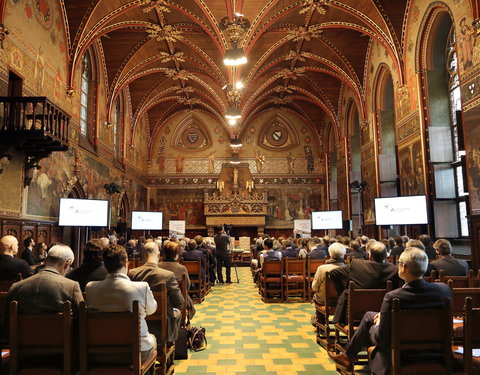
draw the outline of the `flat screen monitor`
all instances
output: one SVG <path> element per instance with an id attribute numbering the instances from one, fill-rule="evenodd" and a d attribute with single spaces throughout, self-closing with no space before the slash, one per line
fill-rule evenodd
<path id="1" fill-rule="evenodd" d="M 162 230 L 163 216 L 163 212 L 150 212 L 136 211 L 132 211 L 132 230 Z"/>
<path id="2" fill-rule="evenodd" d="M 399 225 L 422 224 L 428 224 L 428 220 L 426 198 L 425 194 L 418 196 L 411 196 L 382 198 L 375 198 L 375 205 L 376 225 Z"/>
<path id="3" fill-rule="evenodd" d="M 343 222 L 342 211 L 319 211 L 315 212 L 312 212 L 312 230 L 321 230 L 342 229 L 343 227 Z"/>
<path id="4" fill-rule="evenodd" d="M 60 198 L 59 219 L 59 226 L 81 226 L 104 227 L 108 226 L 108 212 L 109 206 L 107 200 L 82 199 L 64 198 Z"/>

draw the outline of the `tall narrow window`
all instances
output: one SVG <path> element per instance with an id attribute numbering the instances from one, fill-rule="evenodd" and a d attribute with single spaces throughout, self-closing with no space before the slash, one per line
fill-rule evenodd
<path id="1" fill-rule="evenodd" d="M 120 97 L 118 97 L 116 101 L 113 116 L 113 144 L 115 157 L 119 157 L 120 152 L 119 151 L 119 139 L 118 139 L 120 131 L 121 121 L 121 108 Z"/>
<path id="2" fill-rule="evenodd" d="M 90 56 L 88 52 L 83 56 L 82 63 L 81 88 L 80 118 L 80 124 L 81 134 L 86 138 L 89 134 L 88 126 L 89 114 L 89 98 L 90 84 L 92 76 L 92 66 Z"/>
<path id="3" fill-rule="evenodd" d="M 465 190 L 464 184 L 465 168 L 462 160 L 465 156 L 464 146 L 462 141 L 461 116 L 462 105 L 461 100 L 461 93 L 458 74 L 458 59 L 455 47 L 456 42 L 455 37 L 454 26 L 452 26 L 447 40 L 446 53 L 446 66 L 449 77 L 449 90 L 452 142 L 454 158 L 452 165 L 455 171 L 456 196 L 457 208 L 459 217 L 461 237 L 465 237 L 469 235 L 467 217 L 467 204 L 466 200 L 468 194 Z"/>

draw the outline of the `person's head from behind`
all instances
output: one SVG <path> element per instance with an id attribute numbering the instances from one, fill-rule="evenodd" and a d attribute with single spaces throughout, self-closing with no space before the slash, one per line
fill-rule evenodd
<path id="1" fill-rule="evenodd" d="M 18 242 L 17 238 L 11 235 L 6 235 L 0 239 L 0 254 L 4 254 L 14 256 L 18 253 Z"/>
<path id="2" fill-rule="evenodd" d="M 424 251 L 425 251 L 425 245 L 419 240 L 411 239 L 406 243 L 406 247 L 418 248 Z"/>
<path id="3" fill-rule="evenodd" d="M 421 234 L 418 239 L 422 242 L 425 248 L 431 244 L 431 238 L 426 234 Z"/>
<path id="4" fill-rule="evenodd" d="M 104 265 L 109 273 L 125 273 L 126 275 L 127 269 L 127 264 L 128 256 L 126 250 L 123 246 L 113 244 L 108 247 L 104 249 L 103 255 Z"/>
<path id="5" fill-rule="evenodd" d="M 221 233 L 221 234 L 225 233 L 225 230 L 223 225 L 219 225 L 217 228 L 217 233 Z"/>
<path id="6" fill-rule="evenodd" d="M 399 277 L 408 282 L 412 280 L 421 278 L 425 273 L 427 269 L 428 265 L 428 258 L 426 254 L 423 250 L 413 247 L 407 247 L 402 253 L 397 263 L 398 265 L 398 271 Z"/>
<path id="7" fill-rule="evenodd" d="M 309 250 L 308 245 L 308 239 L 306 238 L 301 238 L 299 242 L 299 244 L 301 248 Z"/>
<path id="8" fill-rule="evenodd" d="M 368 252 L 370 251 L 370 247 L 377 242 L 377 241 L 373 239 L 369 239 L 366 244 L 365 246 L 365 250 Z"/>
<path id="9" fill-rule="evenodd" d="M 263 240 L 263 248 L 266 250 L 271 250 L 273 247 L 273 242 L 271 238 L 265 238 L 267 239 Z"/>
<path id="10" fill-rule="evenodd" d="M 332 244 L 328 247 L 328 251 L 331 259 L 339 260 L 344 258 L 346 251 L 346 249 L 344 245 L 338 242 Z"/>
<path id="11" fill-rule="evenodd" d="M 174 242 L 167 242 L 169 243 L 165 244 L 164 250 L 165 256 L 165 260 L 168 261 L 173 262 L 171 261 L 176 261 L 178 257 L 180 246 L 180 245 Z"/>
<path id="12" fill-rule="evenodd" d="M 26 238 L 25 238 L 23 242 L 24 248 L 29 248 L 33 247 L 35 243 L 32 237 L 30 236 Z"/>
<path id="13" fill-rule="evenodd" d="M 110 241 L 109 238 L 105 237 L 102 237 L 98 240 L 101 241 L 102 247 L 105 248 L 109 246 L 110 245 Z"/>
<path id="14" fill-rule="evenodd" d="M 197 245 L 197 247 L 201 247 L 204 243 L 204 238 L 200 235 L 196 235 L 194 239 Z"/>
<path id="15" fill-rule="evenodd" d="M 100 239 L 92 239 L 86 243 L 83 252 L 83 257 L 84 255 L 83 262 L 84 264 L 99 263 L 103 261 L 103 252 L 104 248 L 103 243 Z"/>
<path id="16" fill-rule="evenodd" d="M 63 277 L 70 268 L 74 260 L 74 256 L 73 252 L 70 247 L 64 244 L 57 244 L 50 248 L 47 254 L 45 262 L 45 267 L 52 267 L 56 269 Z"/>
<path id="17" fill-rule="evenodd" d="M 146 235 L 145 238 L 145 242 L 153 242 L 153 236 L 151 235 Z"/>
<path id="18" fill-rule="evenodd" d="M 187 245 L 185 241 L 184 240 L 180 240 L 178 243 L 178 250 L 179 254 L 180 252 L 184 251 Z"/>
<path id="19" fill-rule="evenodd" d="M 348 247 L 351 240 L 350 237 L 346 236 L 344 236 L 342 240 L 342 244 L 346 247 Z"/>
<path id="20" fill-rule="evenodd" d="M 360 245 L 358 241 L 350 241 L 350 242 L 349 246 L 352 251 L 359 251 L 360 249 Z"/>
<path id="21" fill-rule="evenodd" d="M 189 251 L 193 250 L 197 248 L 197 244 L 195 240 L 194 239 L 190 239 L 192 240 L 189 240 L 188 245 L 188 249 Z"/>
<path id="22" fill-rule="evenodd" d="M 395 246 L 403 246 L 404 242 L 403 237 L 399 235 L 395 235 L 393 238 L 393 240 L 395 244 Z"/>
<path id="23" fill-rule="evenodd" d="M 360 238 L 360 242 L 362 246 L 366 246 L 368 244 L 369 238 L 367 236 L 363 235 Z"/>
<path id="24" fill-rule="evenodd" d="M 157 243 L 155 242 L 147 242 L 145 245 L 145 250 L 147 257 L 147 261 L 150 262 L 158 263 L 160 255 L 159 247 Z"/>
<path id="25" fill-rule="evenodd" d="M 387 257 L 387 250 L 385 246 L 382 242 L 378 242 L 376 240 L 374 243 L 369 246 L 369 254 L 370 260 L 374 261 L 378 263 L 382 263 Z"/>
<path id="26" fill-rule="evenodd" d="M 434 244 L 433 246 L 437 253 L 438 254 L 442 256 L 449 255 L 451 254 L 452 250 L 452 249 L 451 245 L 449 241 L 445 239 L 438 239 Z"/>

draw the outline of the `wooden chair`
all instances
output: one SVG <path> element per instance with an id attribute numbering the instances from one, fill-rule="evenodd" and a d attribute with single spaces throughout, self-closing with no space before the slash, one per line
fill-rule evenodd
<path id="1" fill-rule="evenodd" d="M 308 257 L 307 256 L 306 271 L 306 282 L 307 300 L 311 302 L 313 299 L 313 292 L 311 288 L 311 285 L 314 279 L 314 277 L 319 266 L 325 264 L 326 260 L 326 259 L 317 260 L 313 260 Z"/>
<path id="2" fill-rule="evenodd" d="M 187 295 L 188 297 L 187 282 L 186 275 L 184 274 L 183 273 L 182 278 L 179 282 L 179 286 L 183 297 L 184 297 L 185 303 L 182 309 L 181 327 L 185 327 L 186 325 L 188 313 L 187 308 Z"/>
<path id="3" fill-rule="evenodd" d="M 18 281 L 22 280 L 22 274 L 20 273 L 19 272 L 15 280 L 4 280 L 0 281 L 0 292 L 8 292 L 12 284 Z"/>
<path id="4" fill-rule="evenodd" d="M 448 284 L 452 290 L 453 296 L 451 306 L 452 311 L 452 315 L 454 318 L 461 319 L 464 317 L 465 298 L 470 298 L 473 307 L 480 307 L 480 288 L 453 288 L 453 281 L 449 279 Z M 459 322 L 460 323 L 453 323 L 453 339 L 454 345 L 461 345 L 463 340 L 464 332 L 464 324 Z"/>
<path id="5" fill-rule="evenodd" d="M 262 299 L 265 302 L 283 302 L 284 298 L 284 290 L 283 285 L 284 279 L 282 275 L 283 267 L 283 261 L 273 261 L 265 260 L 263 264 L 262 273 L 259 279 L 259 288 Z"/>
<path id="6" fill-rule="evenodd" d="M 347 344 L 353 336 L 366 311 L 380 311 L 384 296 L 388 292 L 392 290 L 392 284 L 390 280 L 387 283 L 386 289 L 355 289 L 352 281 L 349 283 L 348 292 L 347 322 L 345 325 L 340 323 L 335 323 L 335 352 L 344 352 Z M 366 359 L 366 357 L 361 357 L 358 359 Z"/>
<path id="7" fill-rule="evenodd" d="M 391 348 L 392 354 L 392 375 L 399 375 L 403 374 L 414 375 L 427 374 L 449 375 L 453 374 L 453 359 L 451 347 L 452 339 L 452 323 L 450 302 L 447 298 L 445 307 L 441 309 L 419 310 L 400 310 L 400 300 L 394 299 L 392 310 L 392 324 L 391 328 L 392 336 Z M 423 357 L 416 362 L 414 356 L 417 351 L 438 353 L 438 355 L 426 359 Z M 409 360 L 401 360 L 406 357 Z"/>
<path id="8" fill-rule="evenodd" d="M 316 340 L 318 344 L 329 350 L 334 343 L 334 338 L 330 337 L 332 332 L 331 327 L 333 323 L 331 318 L 334 314 L 338 299 L 338 297 L 334 282 L 332 280 L 329 272 L 327 272 L 325 282 L 325 295 L 324 293 L 325 304 L 320 304 L 314 298 L 314 301 L 317 319 L 316 330 Z"/>
<path id="9" fill-rule="evenodd" d="M 201 259 L 194 261 L 185 261 L 183 260 L 179 263 L 185 266 L 188 272 L 191 282 L 191 286 L 189 292 L 192 299 L 200 303 L 204 301 L 205 295 L 205 288 L 204 290 L 205 284 L 203 279 L 202 281 L 201 270 Z"/>
<path id="10" fill-rule="evenodd" d="M 480 348 L 480 331 L 478 328 L 480 324 L 480 308 L 474 307 L 474 301 L 469 296 L 465 300 L 465 307 L 464 330 L 465 331 L 463 344 L 464 352 L 463 356 L 456 355 L 455 358 L 460 358 L 463 362 L 463 374 L 470 375 L 477 374 L 480 370 L 480 358 L 476 358 L 472 356 L 472 349 L 476 349 Z"/>
<path id="11" fill-rule="evenodd" d="M 302 260 L 290 259 L 284 259 L 284 279 L 284 289 L 285 287 L 284 298 L 285 302 L 289 302 L 291 297 L 298 299 L 302 302 L 306 300 L 306 279 L 305 264 L 305 260 L 301 259 Z"/>
<path id="12" fill-rule="evenodd" d="M 467 275 L 465 276 L 453 276 L 445 275 L 444 271 L 440 269 L 439 274 L 439 281 L 443 283 L 447 284 L 449 280 L 452 280 L 454 289 L 455 288 L 466 288 L 473 287 L 474 283 L 473 270 L 469 270 Z"/>
<path id="13" fill-rule="evenodd" d="M 435 282 L 436 278 L 436 271 L 434 270 L 432 270 L 429 276 L 424 276 L 423 279 L 428 282 Z"/>
<path id="14" fill-rule="evenodd" d="M 157 309 L 155 313 L 146 317 L 147 322 L 151 322 L 158 323 L 159 329 L 154 331 L 157 341 L 157 360 L 160 364 L 157 366 L 157 373 L 160 374 L 171 375 L 174 371 L 174 359 L 175 347 L 174 343 L 168 343 L 168 323 L 167 308 L 168 300 L 166 287 L 166 283 L 160 283 L 160 291 L 152 291 L 153 295 L 157 303 Z M 158 368 L 159 366 L 160 372 L 158 372 Z M 153 332 L 149 330 L 151 334 Z"/>
<path id="15" fill-rule="evenodd" d="M 140 349 L 140 329 L 139 306 L 138 301 L 133 301 L 133 312 L 94 312 L 88 311 L 85 302 L 81 302 L 79 310 L 80 356 L 80 375 L 143 375 L 154 366 L 157 355 L 155 348 L 142 364 Z"/>
<path id="16" fill-rule="evenodd" d="M 11 301 L 9 308 L 10 368 L 10 375 L 38 375 L 42 374 L 57 375 L 70 375 L 72 371 L 72 318 L 71 305 L 69 301 L 63 302 L 63 313 L 33 314 L 18 313 L 18 301 Z"/>

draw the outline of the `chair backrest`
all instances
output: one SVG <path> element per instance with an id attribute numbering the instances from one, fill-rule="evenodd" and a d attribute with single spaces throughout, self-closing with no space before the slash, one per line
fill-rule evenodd
<path id="1" fill-rule="evenodd" d="M 480 288 L 453 288 L 453 281 L 449 280 L 448 283 L 449 286 L 452 290 L 453 296 L 451 305 L 452 311 L 453 316 L 462 316 L 464 312 L 465 302 L 465 298 L 469 297 L 471 301 L 472 307 L 480 307 Z"/>
<path id="2" fill-rule="evenodd" d="M 319 266 L 325 264 L 326 260 L 327 259 L 323 259 L 313 260 L 309 257 L 307 257 L 307 276 L 314 276 Z"/>
<path id="3" fill-rule="evenodd" d="M 182 315 L 181 322 L 181 327 L 185 327 L 187 323 L 187 300 L 188 296 L 187 283 L 186 275 L 184 274 L 183 273 L 182 278 L 179 282 L 179 286 L 183 297 L 185 302 L 183 307 L 181 311 Z"/>
<path id="4" fill-rule="evenodd" d="M 305 277 L 305 260 L 301 259 L 299 260 L 287 258 L 286 257 L 284 261 L 285 263 L 285 274 L 288 275 L 297 275 Z"/>
<path id="5" fill-rule="evenodd" d="M 472 349 L 476 348 L 480 348 L 480 331 L 478 328 L 480 324 L 480 307 L 474 307 L 474 301 L 468 296 L 465 300 L 465 307 L 464 330 L 464 373 L 468 375 L 474 374 L 473 367 Z"/>
<path id="6" fill-rule="evenodd" d="M 350 280 L 348 291 L 348 324 L 353 326 L 354 323 L 359 322 L 367 311 L 380 311 L 385 294 L 392 290 L 392 284 L 390 280 L 387 283 L 386 289 L 355 289 L 354 283 Z"/>
<path id="7" fill-rule="evenodd" d="M 80 354 L 80 373 L 85 374 L 94 364 L 91 358 L 91 354 L 100 355 L 107 358 L 111 355 L 122 355 L 127 359 L 131 357 L 132 374 L 139 374 L 141 365 L 140 348 L 140 329 L 139 306 L 138 300 L 133 302 L 132 312 L 98 312 L 88 311 L 85 302 L 81 302 L 79 309 Z M 101 368 L 108 368 L 108 364 L 102 363 Z M 112 363 L 111 367 L 118 367 L 118 364 Z"/>
<path id="8" fill-rule="evenodd" d="M 435 282 L 436 278 L 436 272 L 435 270 L 431 270 L 431 272 L 429 276 L 424 276 L 423 279 L 428 282 Z"/>
<path id="9" fill-rule="evenodd" d="M 416 352 L 420 351 L 425 352 L 439 352 L 443 359 L 446 371 L 450 374 L 452 373 L 452 354 L 451 350 L 452 336 L 452 322 L 450 300 L 445 298 L 444 308 L 424 310 L 417 309 L 411 310 L 400 310 L 400 300 L 395 298 L 393 302 L 391 322 L 392 342 L 391 348 L 392 352 L 392 364 L 393 374 L 399 374 L 400 372 L 402 351 L 407 351 Z"/>
<path id="10" fill-rule="evenodd" d="M 198 260 L 190 261 L 186 261 L 182 260 L 180 263 L 185 266 L 187 270 L 190 277 L 191 278 L 195 279 L 199 279 L 201 274 L 201 261 L 200 259 Z"/>
<path id="11" fill-rule="evenodd" d="M 469 270 L 467 275 L 465 276 L 453 276 L 445 275 L 444 271 L 440 269 L 439 274 L 439 278 L 440 282 L 447 284 L 449 280 L 452 280 L 454 289 L 455 288 L 466 288 L 473 287 L 474 285 L 473 270 Z"/>
<path id="12" fill-rule="evenodd" d="M 334 282 L 331 277 L 330 272 L 326 272 L 325 287 L 325 305 L 328 306 L 336 306 L 338 301 L 338 297 Z"/>
<path id="13" fill-rule="evenodd" d="M 265 260 L 263 266 L 262 271 L 264 276 L 266 277 L 269 275 L 281 275 L 283 270 L 283 262 L 281 261 Z"/>
<path id="14" fill-rule="evenodd" d="M 72 318 L 71 303 L 67 300 L 63 305 L 63 312 L 59 313 L 25 314 L 18 312 L 18 301 L 11 301 L 9 308 L 10 369 L 10 374 L 16 374 L 19 368 L 21 358 L 27 356 L 37 356 L 42 357 L 48 355 L 58 355 L 63 357 L 63 361 L 62 374 L 67 375 L 71 373 L 72 329 Z M 27 365 L 26 361 L 22 361 L 22 365 Z"/>
<path id="15" fill-rule="evenodd" d="M 22 280 L 22 274 L 20 273 L 18 273 L 16 279 L 14 280 L 4 280 L 0 281 L 0 292 L 8 292 L 12 284 L 18 281 Z"/>
<path id="16" fill-rule="evenodd" d="M 167 295 L 166 285 L 163 281 L 160 285 L 160 291 L 152 291 L 154 298 L 157 303 L 157 308 L 154 314 L 152 314 L 146 317 L 146 321 L 157 321 L 161 322 L 160 337 L 157 337 L 157 346 L 163 346 L 167 344 L 168 338 L 167 312 L 167 302 L 168 304 Z"/>

